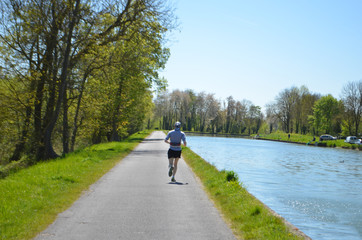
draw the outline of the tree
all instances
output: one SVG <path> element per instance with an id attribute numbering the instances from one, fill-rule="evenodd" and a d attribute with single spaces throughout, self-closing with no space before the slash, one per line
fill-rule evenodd
<path id="1" fill-rule="evenodd" d="M 293 88 L 283 90 L 276 98 L 276 115 L 280 120 L 282 122 L 283 130 L 288 133 L 293 131 L 292 123 L 291 122 L 293 118 L 293 114 L 295 114 L 295 109 L 299 98 L 298 89 L 295 87 L 291 87 Z"/>
<path id="2" fill-rule="evenodd" d="M 100 66 L 99 61 L 91 61 L 92 57 L 100 54 L 100 49 L 127 49 L 126 42 L 132 42 L 133 46 L 143 46 L 143 51 L 134 51 L 132 55 L 121 54 L 126 58 L 122 67 L 123 72 L 131 72 L 138 76 L 130 76 L 127 80 L 136 79 L 150 87 L 153 83 L 157 84 L 162 82 L 156 73 L 158 69 L 162 68 L 168 57 L 168 51 L 162 47 L 165 32 L 172 28 L 173 21 L 172 12 L 161 0 L 67 0 L 63 1 L 53 0 L 1 0 L 0 31 L 1 69 L 4 69 L 4 75 L 9 87 L 16 86 L 15 92 L 24 91 L 22 99 L 17 99 L 17 106 L 24 106 L 23 117 L 20 121 L 23 130 L 13 155 L 13 160 L 20 159 L 20 153 L 26 150 L 28 154 L 33 154 L 36 160 L 53 158 L 58 155 L 54 150 L 53 146 L 55 139 L 59 137 L 54 135 L 62 129 L 62 137 L 63 153 L 69 152 L 69 131 L 72 126 L 69 122 L 73 109 L 74 99 L 78 99 L 75 112 L 73 129 L 78 129 L 78 119 L 84 94 L 93 71 Z M 113 127 L 114 139 L 117 139 L 116 133 L 119 126 L 118 117 L 121 107 L 122 94 L 114 95 Z M 109 66 L 104 68 L 104 76 L 114 78 L 115 71 L 106 72 L 116 65 L 112 58 L 107 58 Z M 124 82 L 120 76 L 118 83 L 118 90 L 123 89 Z M 78 130 L 74 130 L 71 141 L 75 141 L 75 137 Z M 140 88 L 146 93 L 145 88 Z"/>
<path id="3" fill-rule="evenodd" d="M 227 100 L 226 115 L 226 123 L 225 132 L 228 133 L 232 133 L 232 131 L 234 123 L 234 117 L 236 112 L 235 107 L 236 102 L 232 96 L 230 96 L 225 100 Z"/>
<path id="4" fill-rule="evenodd" d="M 342 90 L 342 100 L 347 113 L 347 122 L 349 119 L 351 120 L 349 126 L 349 133 L 358 136 L 360 123 L 361 122 L 362 114 L 362 80 L 354 82 L 350 82 L 345 85 Z M 352 126 L 354 126 L 354 130 L 353 132 Z"/>
<path id="5" fill-rule="evenodd" d="M 259 130 L 262 124 L 263 119 L 263 115 L 261 111 L 261 107 L 253 105 L 252 104 L 249 108 L 248 112 L 247 117 L 249 123 L 248 132 L 249 135 L 253 133 L 258 133 Z"/>
<path id="6" fill-rule="evenodd" d="M 273 131 L 278 129 L 278 118 L 276 113 L 277 111 L 277 105 L 274 103 L 270 103 L 266 105 L 266 121 L 269 126 L 269 133 L 272 133 Z"/>
<path id="7" fill-rule="evenodd" d="M 316 134 L 318 135 L 320 129 L 321 130 L 325 132 L 323 133 L 332 133 L 332 129 L 333 129 L 332 125 L 333 121 L 339 112 L 339 104 L 337 100 L 333 96 L 329 94 L 330 95 L 324 96 L 316 102 L 313 108 L 313 116 L 312 118 L 313 124 L 316 130 Z"/>
<path id="8" fill-rule="evenodd" d="M 322 97 L 318 94 L 313 94 L 308 91 L 304 91 L 301 96 L 300 105 L 300 131 L 302 134 L 306 134 L 311 131 L 311 127 L 312 127 L 309 120 L 309 116 L 313 115 L 313 107 L 316 101 Z"/>
<path id="9" fill-rule="evenodd" d="M 220 108 L 220 102 L 215 99 L 214 94 L 207 94 L 205 99 L 206 109 L 205 117 L 202 124 L 204 124 L 203 125 L 202 129 L 208 131 L 214 132 L 214 127 L 212 124 L 213 120 L 217 117 L 218 112 Z"/>
<path id="10" fill-rule="evenodd" d="M 193 130 L 195 131 L 217 133 L 225 133 L 242 134 L 248 127 L 250 132 L 258 132 L 263 120 L 263 116 L 260 107 L 253 105 L 249 100 L 235 101 L 232 96 L 227 98 L 227 103 L 223 103 L 219 100 L 215 99 L 214 94 L 209 94 L 204 92 L 196 93 L 191 90 L 182 91 L 178 90 L 174 90 L 171 94 L 164 92 L 158 95 L 154 102 L 155 104 L 155 112 L 154 116 L 159 119 L 161 125 L 165 130 L 165 124 L 161 124 L 167 121 L 171 124 L 175 121 L 180 120 L 185 122 L 183 125 L 184 129 L 189 131 Z"/>

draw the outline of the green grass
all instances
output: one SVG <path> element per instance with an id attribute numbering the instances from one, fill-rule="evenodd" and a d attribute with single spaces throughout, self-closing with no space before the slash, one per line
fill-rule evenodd
<path id="1" fill-rule="evenodd" d="M 286 239 L 290 240 L 295 239 L 304 239 L 292 233 L 282 219 L 272 214 L 270 210 L 266 207 L 257 199 L 247 192 L 238 181 L 238 178 L 233 171 L 218 171 L 215 167 L 208 163 L 188 148 L 183 148 L 183 157 L 185 160 L 202 182 L 206 191 L 213 200 L 222 213 L 227 222 L 229 223 L 234 233 L 239 239 Z"/>
<path id="2" fill-rule="evenodd" d="M 288 133 L 278 131 L 270 134 L 260 134 L 259 136 L 263 138 L 275 140 L 286 141 L 296 142 L 303 143 L 307 143 L 313 140 L 313 136 L 309 135 L 295 134 L 290 134 L 290 138 L 288 138 Z M 318 137 L 316 137 L 317 142 L 318 141 Z"/>
<path id="3" fill-rule="evenodd" d="M 5 178 L 0 180 L 0 239 L 31 239 L 55 220 L 57 214 L 68 208 L 81 194 L 85 190 L 107 172 L 126 155 L 142 140 L 151 132 L 145 131 L 133 135 L 124 141 L 95 145 L 54 160 L 40 163 L 12 174 Z"/>
<path id="4" fill-rule="evenodd" d="M 362 145 L 353 144 L 347 143 L 344 142 L 344 139 L 319 141 L 319 136 L 316 136 L 316 141 L 311 141 L 313 140 L 313 136 L 309 135 L 296 134 L 294 133 L 290 134 L 290 138 L 288 138 L 288 133 L 278 131 L 270 134 L 260 134 L 259 136 L 260 138 L 274 140 L 291 142 L 307 144 L 307 143 L 311 145 L 317 145 L 323 147 L 338 147 L 348 149 L 357 149 L 362 150 Z"/>

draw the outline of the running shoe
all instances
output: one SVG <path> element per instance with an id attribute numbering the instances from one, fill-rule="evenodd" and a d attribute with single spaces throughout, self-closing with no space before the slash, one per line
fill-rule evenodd
<path id="1" fill-rule="evenodd" d="M 171 182 L 176 182 L 176 180 L 173 176 L 171 179 Z"/>
<path id="2" fill-rule="evenodd" d="M 168 174 L 170 178 L 172 175 L 174 167 L 170 167 L 169 170 Z"/>

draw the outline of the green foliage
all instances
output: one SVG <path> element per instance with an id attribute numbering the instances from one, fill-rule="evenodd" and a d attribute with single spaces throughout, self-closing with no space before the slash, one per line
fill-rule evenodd
<path id="1" fill-rule="evenodd" d="M 35 161 L 52 158 L 91 144 L 107 141 L 118 141 L 141 129 L 152 109 L 152 90 L 164 89 L 167 80 L 159 77 L 158 72 L 164 68 L 170 54 L 169 49 L 164 47 L 166 32 L 173 28 L 174 18 L 171 10 L 163 1 L 130 1 L 130 5 L 125 5 L 123 1 L 117 0 L 110 6 L 106 0 L 100 0 L 96 3 L 77 1 L 46 1 L 46 4 L 38 4 L 34 1 L 26 1 L 19 5 L 13 0 L 5 0 L 0 3 L 2 10 L 0 41 L 0 164 L 6 164 L 13 160 L 19 160 L 23 155 L 27 156 L 32 155 Z"/>
<path id="2" fill-rule="evenodd" d="M 239 181 L 239 177 L 238 177 L 237 173 L 236 173 L 233 171 L 226 171 L 226 179 L 228 182 L 233 181 L 237 182 Z"/>
<path id="3" fill-rule="evenodd" d="M 316 130 L 317 134 L 320 132 L 327 133 L 332 133 L 333 128 L 332 125 L 335 118 L 339 112 L 339 104 L 337 100 L 331 95 L 327 95 L 318 100 L 315 104 L 313 108 L 313 119 L 312 117 L 313 124 Z"/>
<path id="4" fill-rule="evenodd" d="M 256 206 L 252 211 L 251 215 L 254 216 L 259 215 L 260 214 L 262 210 L 260 206 Z"/>
<path id="5" fill-rule="evenodd" d="M 131 151 L 140 141 L 150 133 L 145 131 L 133 135 L 124 142 L 114 142 L 96 145 L 71 153 L 61 158 L 46 162 L 42 162 L 28 168 L 15 173 L 11 174 L 5 179 L 0 179 L 0 239 L 30 239 L 36 236 L 36 234 L 47 227 L 56 218 L 57 214 L 68 208 L 81 194 L 85 190 Z"/>

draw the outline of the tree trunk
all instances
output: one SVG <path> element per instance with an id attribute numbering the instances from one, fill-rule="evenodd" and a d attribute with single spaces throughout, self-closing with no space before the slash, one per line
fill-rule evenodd
<path id="1" fill-rule="evenodd" d="M 55 51 L 57 42 L 57 35 L 59 30 L 55 20 L 53 20 L 52 27 L 50 35 L 46 39 L 46 44 L 47 48 L 45 54 L 43 68 L 39 69 L 43 73 L 37 85 L 34 112 L 34 123 L 33 146 L 34 150 L 31 152 L 35 152 L 36 156 L 36 160 L 43 159 L 44 151 L 44 138 L 45 132 L 44 130 L 50 121 L 50 117 L 54 107 L 55 89 L 55 85 L 56 77 L 53 75 L 54 81 L 50 83 L 50 90 L 48 102 L 46 107 L 46 111 L 44 119 L 42 117 L 43 99 L 45 83 L 49 82 L 49 78 L 54 72 L 52 71 L 54 63 L 53 58 L 54 60 L 53 52 Z M 53 19 L 56 11 L 53 8 Z"/>
<path id="2" fill-rule="evenodd" d="M 68 117 L 68 107 L 67 94 L 66 89 L 63 98 L 63 154 L 65 154 L 69 153 L 69 134 Z"/>
<path id="3" fill-rule="evenodd" d="M 32 137 L 33 139 L 33 143 L 31 152 L 35 154 L 35 158 L 38 160 L 40 158 L 43 151 L 43 146 L 42 141 L 43 143 L 42 115 L 43 95 L 43 91 L 45 83 L 45 77 L 41 77 L 37 83 L 37 87 L 35 99 L 34 104 L 34 132 Z"/>
<path id="4" fill-rule="evenodd" d="M 20 140 L 16 145 L 13 154 L 10 159 L 11 161 L 15 161 L 19 160 L 25 148 L 26 141 L 28 134 L 31 117 L 32 110 L 30 106 L 26 107 L 26 116 Z"/>
<path id="5" fill-rule="evenodd" d="M 80 88 L 80 92 L 78 98 L 76 110 L 74 118 L 74 126 L 71 139 L 70 147 L 70 151 L 73 152 L 74 150 L 75 143 L 78 127 L 81 123 L 78 126 L 78 120 L 81 103 L 85 85 L 86 80 L 88 77 L 89 72 L 87 70 L 87 72 L 83 77 Z M 82 123 L 82 118 L 81 121 Z"/>
<path id="6" fill-rule="evenodd" d="M 360 115 L 361 117 L 362 112 L 358 111 L 355 118 L 355 136 L 359 137 L 358 136 L 359 131 L 359 126 L 361 118 Z"/>
<path id="7" fill-rule="evenodd" d="M 64 54 L 64 58 L 62 66 L 62 70 L 60 78 L 60 84 L 57 103 L 56 108 L 48 125 L 45 130 L 44 141 L 44 153 L 41 159 L 46 159 L 55 158 L 58 156 L 55 152 L 52 145 L 52 134 L 59 116 L 60 111 L 64 96 L 65 93 L 66 95 L 67 78 L 69 62 L 70 55 L 72 42 L 72 38 L 74 27 L 78 17 L 79 8 L 80 0 L 76 0 L 76 5 L 73 14 L 72 19 L 69 24 L 69 29 L 67 38 L 66 49 Z"/>

